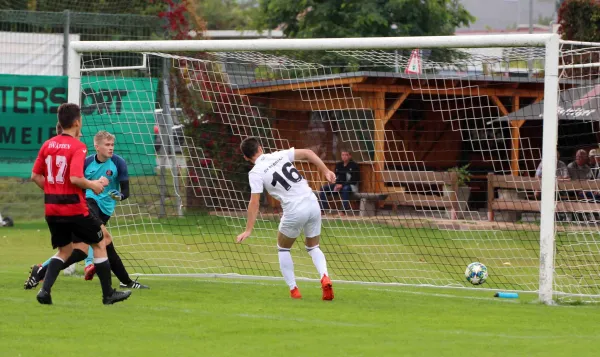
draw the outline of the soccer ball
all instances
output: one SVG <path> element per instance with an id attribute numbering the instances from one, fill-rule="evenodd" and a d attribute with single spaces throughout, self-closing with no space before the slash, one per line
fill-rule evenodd
<path id="1" fill-rule="evenodd" d="M 73 264 L 63 270 L 64 275 L 69 276 L 74 275 L 76 269 L 76 265 L 78 264 Z"/>
<path id="2" fill-rule="evenodd" d="M 471 284 L 476 285 L 480 285 L 484 283 L 487 279 L 488 275 L 487 267 L 483 264 L 479 262 L 473 262 L 467 266 L 465 273 L 465 277 Z"/>

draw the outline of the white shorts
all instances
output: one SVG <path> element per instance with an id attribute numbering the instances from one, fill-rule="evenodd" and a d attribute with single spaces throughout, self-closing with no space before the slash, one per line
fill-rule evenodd
<path id="1" fill-rule="evenodd" d="M 311 238 L 321 235 L 321 211 L 319 203 L 314 194 L 295 204 L 289 209 L 285 210 L 279 225 L 279 231 L 286 236 L 290 238 L 297 238 L 303 230 L 305 237 Z"/>

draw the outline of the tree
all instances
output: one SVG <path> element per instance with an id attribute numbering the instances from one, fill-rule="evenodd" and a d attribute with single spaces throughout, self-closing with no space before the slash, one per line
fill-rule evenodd
<path id="1" fill-rule="evenodd" d="M 571 40 L 597 42 L 600 41 L 600 1 L 596 0 L 564 0 L 558 12 L 558 21 L 563 39 Z"/>
<path id="2" fill-rule="evenodd" d="M 235 0 L 204 0 L 197 2 L 196 8 L 198 13 L 206 22 L 206 26 L 208 30 L 216 30 L 251 29 L 252 18 L 257 9 L 258 0 L 249 0 L 245 1 Z"/>
<path id="3" fill-rule="evenodd" d="M 260 30 L 271 29 L 281 27 L 287 37 L 296 38 L 351 37 L 421 36 L 430 35 L 452 35 L 457 27 L 467 26 L 476 19 L 461 5 L 459 0 L 374 0 L 370 1 L 358 0 L 260 0 L 255 24 Z"/>
<path id="4" fill-rule="evenodd" d="M 545 17 L 540 14 L 538 15 L 537 24 L 547 26 L 551 25 L 552 21 L 553 23 L 553 18 L 554 17 L 550 16 Z"/>
<path id="5" fill-rule="evenodd" d="M 600 0 L 564 0 L 560 8 L 558 15 L 558 20 L 562 37 L 566 40 L 596 42 L 600 42 Z M 581 64 L 598 63 L 600 56 L 596 50 L 584 50 L 580 47 L 575 46 L 579 51 L 574 51 L 569 55 L 563 55 L 561 58 L 561 64 L 567 65 L 574 64 Z M 596 79 L 600 77 L 600 72 L 597 66 L 568 69 L 564 70 L 561 75 L 564 78 L 577 78 Z"/>

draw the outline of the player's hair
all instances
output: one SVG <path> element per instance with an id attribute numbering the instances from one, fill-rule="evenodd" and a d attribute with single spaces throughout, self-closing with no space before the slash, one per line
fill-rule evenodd
<path id="1" fill-rule="evenodd" d="M 344 152 L 349 154 L 350 157 L 352 157 L 352 151 L 351 153 L 350 149 L 346 148 L 342 148 L 340 151 L 340 154 Z"/>
<path id="2" fill-rule="evenodd" d="M 76 120 L 81 120 L 81 113 L 80 108 L 77 104 L 69 103 L 64 103 L 59 106 L 58 111 L 58 121 L 63 130 L 71 128 Z"/>
<path id="3" fill-rule="evenodd" d="M 55 130 L 56 130 L 56 135 L 61 135 L 63 132 L 62 126 L 57 122 Z"/>
<path id="4" fill-rule="evenodd" d="M 115 141 L 115 136 L 107 131 L 103 130 L 101 130 L 96 133 L 94 137 L 94 144 L 97 144 L 101 142 L 102 140 Z"/>
<path id="5" fill-rule="evenodd" d="M 250 159 L 258 152 L 259 147 L 261 147 L 259 140 L 255 137 L 249 137 L 245 139 L 244 139 L 240 145 L 240 148 L 244 156 Z"/>

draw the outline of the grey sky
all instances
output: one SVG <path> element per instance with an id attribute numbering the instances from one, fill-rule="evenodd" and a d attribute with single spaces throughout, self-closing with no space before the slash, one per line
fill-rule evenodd
<path id="1" fill-rule="evenodd" d="M 477 18 L 476 22 L 469 28 L 476 30 L 481 30 L 488 26 L 494 29 L 504 29 L 516 23 L 524 24 L 528 24 L 529 18 L 529 0 L 460 0 L 469 12 Z M 550 16 L 554 13 L 555 0 L 534 0 L 534 22 L 535 24 L 540 14 L 545 17 Z"/>

